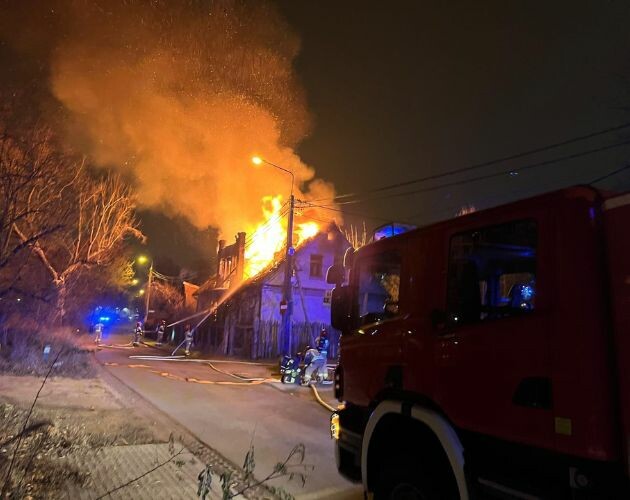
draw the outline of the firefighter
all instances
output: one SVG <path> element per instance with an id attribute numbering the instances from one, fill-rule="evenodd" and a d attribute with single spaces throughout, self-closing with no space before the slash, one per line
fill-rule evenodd
<path id="1" fill-rule="evenodd" d="M 328 333 L 326 329 L 322 328 L 319 336 L 316 340 L 316 347 L 320 354 L 326 360 L 329 348 L 329 344 Z"/>
<path id="2" fill-rule="evenodd" d="M 184 333 L 185 339 L 185 355 L 188 356 L 190 355 L 190 348 L 193 342 L 193 333 L 190 324 L 186 324 Z"/>
<path id="3" fill-rule="evenodd" d="M 316 348 L 307 349 L 305 357 L 305 369 L 302 383 L 307 386 L 310 382 L 313 374 L 316 370 L 318 374 L 318 378 L 327 379 L 327 371 L 326 366 L 329 343 L 328 334 L 326 329 L 322 328 L 318 337 L 315 343 Z"/>
<path id="4" fill-rule="evenodd" d="M 94 326 L 95 336 L 95 340 L 94 340 L 96 344 L 101 344 L 102 340 L 102 337 L 104 326 L 100 321 Z"/>
<path id="5" fill-rule="evenodd" d="M 138 346 L 140 342 L 140 338 L 143 334 L 143 330 L 142 325 L 140 321 L 138 321 L 134 330 L 133 335 L 133 346 L 136 347 Z"/>
<path id="6" fill-rule="evenodd" d="M 166 324 L 165 320 L 161 320 L 159 324 L 156 329 L 157 336 L 157 340 L 156 345 L 161 347 L 165 332 Z"/>

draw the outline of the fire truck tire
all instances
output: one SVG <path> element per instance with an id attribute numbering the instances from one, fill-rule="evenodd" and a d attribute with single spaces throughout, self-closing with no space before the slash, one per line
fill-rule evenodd
<path id="1" fill-rule="evenodd" d="M 393 460 L 381 469 L 381 474 L 374 488 L 374 500 L 457 500 L 456 488 L 447 472 L 424 470 L 419 467 L 412 457 L 407 456 L 402 460 Z"/>

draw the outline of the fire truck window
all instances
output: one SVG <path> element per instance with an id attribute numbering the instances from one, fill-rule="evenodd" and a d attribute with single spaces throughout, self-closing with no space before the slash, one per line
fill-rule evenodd
<path id="1" fill-rule="evenodd" d="M 536 294 L 536 265 L 537 229 L 535 221 L 527 220 L 509 223 L 458 234 L 452 237 L 450 244 L 448 284 L 448 310 L 451 322 L 461 324 L 469 323 L 528 313 L 534 310 Z"/>
<path id="2" fill-rule="evenodd" d="M 400 255 L 395 251 L 364 258 L 359 264 L 359 283 L 357 297 L 358 322 L 360 326 L 396 316 L 398 314 L 401 262 Z"/>

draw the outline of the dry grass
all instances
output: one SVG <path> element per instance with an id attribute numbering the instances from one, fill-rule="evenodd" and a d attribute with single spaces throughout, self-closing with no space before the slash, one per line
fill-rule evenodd
<path id="1" fill-rule="evenodd" d="M 32 331 L 5 330 L 0 333 L 0 373 L 8 373 L 18 375 L 31 375 L 44 376 L 59 351 L 64 350 L 53 370 L 53 376 L 63 376 L 75 378 L 94 377 L 95 371 L 89 350 L 83 345 L 82 339 L 69 329 L 59 329 Z M 50 352 L 45 355 L 44 350 L 46 346 L 50 346 Z"/>
<path id="2" fill-rule="evenodd" d="M 36 408 L 24 435 L 16 456 L 16 461 L 6 491 L 9 498 L 57 498 L 69 482 L 84 485 L 89 478 L 90 471 L 73 468 L 56 459 L 72 453 L 118 445 L 155 443 L 156 439 L 152 432 L 139 422 L 130 421 L 128 410 L 100 410 L 102 411 Z M 7 473 L 7 469 L 19 437 L 19 433 L 27 413 L 26 409 L 7 403 L 1 403 L 0 408 L 0 481 L 4 483 Z"/>

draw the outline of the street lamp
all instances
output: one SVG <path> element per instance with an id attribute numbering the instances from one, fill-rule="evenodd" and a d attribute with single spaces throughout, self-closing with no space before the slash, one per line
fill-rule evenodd
<path id="1" fill-rule="evenodd" d="M 291 175 L 291 198 L 293 197 L 294 179 L 294 175 L 292 171 L 270 162 L 263 158 L 258 156 L 253 156 L 251 160 L 253 164 L 259 166 L 264 163 Z"/>
<path id="2" fill-rule="evenodd" d="M 146 291 L 146 294 L 145 294 L 144 290 L 140 290 L 139 295 L 146 295 L 145 305 L 145 312 L 142 324 L 145 325 L 148 317 L 149 309 L 151 288 L 153 272 L 153 260 L 144 255 L 141 255 L 136 258 L 136 262 L 140 264 L 145 264 L 150 261 L 150 265 L 148 275 L 148 279 Z"/>
<path id="3" fill-rule="evenodd" d="M 287 308 L 283 316 L 284 354 L 291 356 L 291 338 L 292 324 L 293 302 L 293 293 L 291 280 L 293 272 L 293 256 L 294 252 L 292 240 L 293 230 L 293 224 L 295 201 L 293 193 L 294 185 L 294 176 L 293 172 L 280 166 L 270 162 L 258 156 L 252 157 L 252 163 L 256 165 L 261 165 L 264 163 L 291 175 L 291 190 L 290 192 L 287 231 L 286 256 L 286 262 L 283 293 Z"/>

